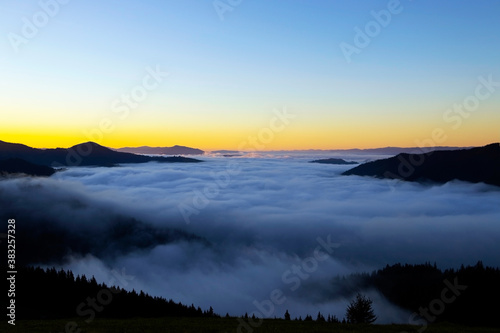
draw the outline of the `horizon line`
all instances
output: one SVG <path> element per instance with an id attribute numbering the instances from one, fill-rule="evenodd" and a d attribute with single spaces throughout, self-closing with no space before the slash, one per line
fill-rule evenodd
<path id="1" fill-rule="evenodd" d="M 492 142 L 481 145 L 457 146 L 445 146 L 441 145 L 435 146 L 410 146 L 406 147 L 402 146 L 389 146 L 365 148 L 331 148 L 323 149 L 319 148 L 297 149 L 281 149 L 259 150 L 256 149 L 242 150 L 226 148 L 218 149 L 204 149 L 196 147 L 192 147 L 184 145 L 176 144 L 172 146 L 153 146 L 143 145 L 135 146 L 113 147 L 108 146 L 92 141 L 81 142 L 67 147 L 35 147 L 19 142 L 11 142 L 0 140 L 0 142 L 14 144 L 18 144 L 37 149 L 56 149 L 60 148 L 67 149 L 80 145 L 89 143 L 93 143 L 106 148 L 113 150 L 128 148 L 134 149 L 139 148 L 165 148 L 182 147 L 201 150 L 205 152 L 223 151 L 244 152 L 301 152 L 314 151 L 319 152 L 338 151 L 361 150 L 394 149 L 418 149 L 449 148 L 470 148 L 481 147 L 496 143 L 500 144 L 500 142 Z"/>

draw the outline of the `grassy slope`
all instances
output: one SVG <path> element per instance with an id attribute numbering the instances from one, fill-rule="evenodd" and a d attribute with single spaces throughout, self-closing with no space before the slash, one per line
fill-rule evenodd
<path id="1" fill-rule="evenodd" d="M 472 328 L 446 324 L 431 325 L 424 330 L 422 326 L 397 325 L 374 325 L 366 326 L 344 325 L 310 322 L 301 322 L 278 320 L 266 320 L 258 327 L 250 331 L 244 329 L 238 330 L 239 322 L 234 318 L 227 319 L 199 318 L 165 318 L 145 319 L 144 318 L 123 320 L 97 319 L 88 324 L 80 319 L 73 319 L 78 323 L 81 333 L 132 333 L 139 332 L 148 333 L 152 332 L 177 333 L 202 333 L 229 332 L 227 333 L 274 332 L 294 333 L 313 332 L 321 333 L 326 332 L 347 332 L 351 333 L 356 332 L 391 333 L 412 332 L 441 333 L 498 332 L 498 329 Z M 27 332 L 34 333 L 41 332 L 46 333 L 51 332 L 56 333 L 65 332 L 65 326 L 69 320 L 56 320 L 52 321 L 18 321 L 15 326 L 7 325 L 4 320 L 0 325 L 0 332 Z"/>

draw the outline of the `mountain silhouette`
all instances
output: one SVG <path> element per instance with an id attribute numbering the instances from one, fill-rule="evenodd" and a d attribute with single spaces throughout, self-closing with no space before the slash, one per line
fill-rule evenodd
<path id="1" fill-rule="evenodd" d="M 0 174 L 23 174 L 33 176 L 50 176 L 55 173 L 54 169 L 50 167 L 31 163 L 19 158 L 13 158 L 9 159 L 0 161 Z"/>
<path id="2" fill-rule="evenodd" d="M 321 159 L 308 162 L 311 163 L 330 164 L 342 165 L 359 164 L 358 162 L 350 161 L 346 161 L 342 159 L 334 158 L 331 158 L 327 159 Z"/>
<path id="3" fill-rule="evenodd" d="M 151 147 L 147 146 L 135 147 L 127 147 L 116 149 L 114 151 L 122 152 L 138 154 L 147 154 L 170 155 L 203 155 L 204 151 L 202 150 L 188 147 L 176 145 L 172 147 Z"/>
<path id="4" fill-rule="evenodd" d="M 345 154 L 366 155 L 385 155 L 389 156 L 396 155 L 402 153 L 415 154 L 426 153 L 431 151 L 444 150 L 456 150 L 474 148 L 472 147 L 459 147 L 445 146 L 423 147 L 395 147 L 387 146 L 389 147 L 376 148 L 358 149 L 360 148 L 346 149 L 315 149 L 297 150 L 293 150 L 294 152 L 303 153 L 323 153 L 340 154 L 347 155 Z M 285 152 L 288 150 L 278 150 L 278 152 Z M 212 153 L 216 153 L 214 150 Z"/>
<path id="5" fill-rule="evenodd" d="M 349 175 L 370 176 L 380 178 L 399 179 L 409 181 L 445 183 L 452 180 L 460 180 L 475 183 L 482 182 L 493 185 L 500 186 L 500 144 L 495 143 L 486 146 L 467 149 L 448 151 L 434 151 L 423 154 L 402 154 L 386 159 L 365 163 L 343 173 L 343 175 Z"/>
<path id="6" fill-rule="evenodd" d="M 4 160 L 14 158 L 19 158 L 31 163 L 47 166 L 56 167 L 79 166 L 113 166 L 124 163 L 144 163 L 153 161 L 160 162 L 181 162 L 186 163 L 201 162 L 200 160 L 176 156 L 177 157 L 152 157 L 127 153 L 117 152 L 93 142 L 88 142 L 76 145 L 70 148 L 42 149 L 31 148 L 25 145 L 0 141 L 0 160 Z"/>

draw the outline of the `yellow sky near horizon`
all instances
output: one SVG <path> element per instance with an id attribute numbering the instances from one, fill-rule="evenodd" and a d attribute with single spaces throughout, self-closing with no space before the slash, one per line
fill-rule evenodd
<path id="1" fill-rule="evenodd" d="M 472 122 L 466 127 L 453 129 L 451 125 L 444 123 L 439 126 L 426 126 L 422 124 L 419 128 L 393 127 L 389 124 L 375 128 L 367 125 L 358 127 L 354 130 L 350 128 L 332 128 L 323 130 L 319 127 L 305 127 L 298 125 L 289 127 L 280 132 L 272 132 L 268 126 L 241 129 L 226 130 L 222 128 L 215 130 L 208 128 L 204 130 L 186 131 L 179 129 L 166 132 L 143 129 L 136 132 L 124 130 L 117 128 L 110 132 L 106 133 L 97 127 L 91 130 L 45 128 L 37 130 L 5 129 L 0 125 L 1 136 L 0 140 L 8 142 L 24 144 L 36 148 L 65 148 L 88 141 L 93 141 L 104 146 L 113 148 L 147 146 L 158 147 L 166 147 L 178 145 L 201 149 L 206 151 L 223 149 L 234 150 L 265 150 L 350 149 L 354 148 L 365 149 L 391 146 L 396 147 L 458 146 L 462 147 L 481 146 L 495 142 L 500 142 L 500 131 L 496 122 L 483 123 L 478 121 Z"/>

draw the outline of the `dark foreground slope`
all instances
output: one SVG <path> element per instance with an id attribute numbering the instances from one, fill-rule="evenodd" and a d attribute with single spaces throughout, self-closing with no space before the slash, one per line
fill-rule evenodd
<path id="1" fill-rule="evenodd" d="M 458 270 L 442 271 L 431 265 L 393 265 L 369 274 L 357 274 L 334 278 L 331 284 L 338 298 L 340 289 L 349 300 L 351 293 L 375 288 L 392 302 L 416 313 L 408 316 L 408 322 L 414 325 L 355 325 L 313 316 L 308 320 L 297 319 L 295 313 L 291 312 L 291 320 L 283 320 L 284 313 L 274 313 L 275 319 L 262 320 L 249 316 L 220 318 L 212 308 L 204 311 L 192 305 L 188 306 L 160 297 L 153 297 L 141 292 L 123 290 L 135 278 L 118 271 L 108 284 L 100 284 L 93 278 L 75 275 L 70 271 L 34 268 L 20 268 L 16 279 L 16 327 L 23 327 L 19 332 L 63 332 L 68 322 L 73 322 L 84 332 L 281 332 L 423 332 L 499 332 L 497 319 L 499 287 L 497 282 L 500 270 L 483 266 L 479 263 L 475 266 L 462 267 Z M 329 289 L 324 285 L 324 293 L 327 298 Z M 492 329 L 481 328 L 487 326 Z"/>
<path id="2" fill-rule="evenodd" d="M 203 311 L 200 307 L 195 309 L 194 305 L 188 306 L 160 297 L 153 297 L 141 291 L 129 291 L 123 290 L 133 281 L 134 277 L 118 271 L 109 283 L 99 283 L 92 277 L 76 276 L 70 271 L 27 267 L 18 269 L 16 284 L 16 319 L 47 319 L 80 317 L 89 321 L 97 316 L 111 318 L 123 318 L 140 317 L 144 318 L 157 317 L 218 317 L 211 309 Z M 95 303 L 90 302 L 93 297 Z"/>
<path id="3" fill-rule="evenodd" d="M 19 158 L 31 163 L 54 167 L 77 166 L 113 166 L 117 164 L 128 163 L 144 163 L 153 161 L 162 162 L 202 162 L 199 160 L 182 157 L 153 157 L 117 152 L 92 142 L 80 144 L 67 149 L 63 148 L 49 149 L 38 149 L 19 144 L 16 144 L 0 141 L 0 160 L 15 158 Z"/>
<path id="4" fill-rule="evenodd" d="M 50 176 L 55 173 L 55 170 L 51 167 L 34 164 L 18 158 L 13 158 L 5 160 L 0 160 L 0 175 L 13 174 L 22 174 L 32 176 L 39 176 L 46 177 Z"/>
<path id="5" fill-rule="evenodd" d="M 500 186 L 500 144 L 496 143 L 481 147 L 468 149 L 449 151 L 435 151 L 424 154 L 400 154 L 391 158 L 365 163 L 343 173 L 343 175 L 348 175 L 371 176 L 379 178 L 399 179 L 409 181 L 445 183 L 452 180 L 461 180 L 475 183 L 482 182 L 493 185 Z"/>

